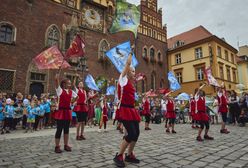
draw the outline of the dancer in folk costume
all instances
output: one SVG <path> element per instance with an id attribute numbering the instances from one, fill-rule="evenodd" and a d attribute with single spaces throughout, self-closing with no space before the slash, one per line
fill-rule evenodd
<path id="1" fill-rule="evenodd" d="M 197 126 L 196 115 L 196 111 L 195 113 L 196 108 L 195 110 L 196 106 L 196 102 L 194 96 L 192 95 L 190 99 L 190 111 L 189 109 L 190 113 L 192 126 L 190 127 L 195 128 L 200 128 Z"/>
<path id="2" fill-rule="evenodd" d="M 222 117 L 222 121 L 220 133 L 222 133 L 227 134 L 231 132 L 227 130 L 225 126 L 226 126 L 227 119 L 228 107 L 228 99 L 226 95 L 226 90 L 224 86 L 224 82 L 221 87 L 218 88 L 217 96 L 218 102 L 218 111 L 221 115 Z"/>
<path id="3" fill-rule="evenodd" d="M 77 118 L 77 131 L 76 140 L 84 140 L 86 139 L 84 135 L 84 128 L 87 123 L 88 110 L 87 97 L 87 93 L 84 89 L 83 87 L 84 87 L 83 81 L 81 81 L 78 83 L 78 87 L 75 87 L 76 81 L 76 77 L 73 84 L 74 86 L 76 94 L 77 92 L 78 98 L 76 104 L 73 111 L 76 112 Z"/>
<path id="4" fill-rule="evenodd" d="M 118 167 L 125 167 L 124 158 L 123 160 L 123 155 L 126 149 L 128 148 L 128 153 L 126 154 L 125 161 L 128 162 L 135 163 L 139 163 L 140 161 L 135 156 L 133 152 L 134 148 L 139 136 L 140 132 L 139 127 L 139 123 L 141 119 L 137 111 L 134 106 L 135 104 L 135 91 L 134 82 L 135 74 L 135 70 L 132 66 L 131 68 L 132 55 L 132 51 L 129 55 L 124 69 L 120 76 L 118 84 L 118 98 L 120 101 L 119 107 L 116 113 L 116 119 L 122 122 L 122 123 L 125 128 L 127 134 L 124 137 L 120 146 L 120 150 L 113 159 L 115 163 Z"/>
<path id="5" fill-rule="evenodd" d="M 198 135 L 196 139 L 198 141 L 203 141 L 202 137 L 201 136 L 202 131 L 203 131 L 205 125 L 205 130 L 204 139 L 209 140 L 213 140 L 214 138 L 209 136 L 208 133 L 210 126 L 210 119 L 206 111 L 205 98 L 205 93 L 202 89 L 205 85 L 204 83 L 200 88 L 196 88 L 195 91 L 195 98 L 196 104 L 195 110 L 196 114 L 195 119 L 199 122 L 200 126 L 198 133 Z"/>
<path id="6" fill-rule="evenodd" d="M 102 115 L 99 127 L 99 133 L 102 127 L 103 124 L 104 126 L 104 131 L 106 132 L 107 127 L 108 115 L 107 116 L 108 111 L 107 100 L 106 96 L 104 96 L 103 99 L 100 104 L 101 104 L 102 111 Z"/>
<path id="7" fill-rule="evenodd" d="M 95 116 L 95 108 L 94 97 L 95 99 L 98 93 L 94 93 L 93 89 L 92 91 L 91 89 L 88 94 L 88 124 L 91 128 L 93 124 L 93 119 Z"/>
<path id="8" fill-rule="evenodd" d="M 172 92 L 170 90 L 170 92 L 165 94 L 164 96 L 165 104 L 166 104 L 165 117 L 169 122 L 169 124 L 168 126 L 166 122 L 165 124 L 165 128 L 167 128 L 166 131 L 168 133 L 170 133 L 170 126 L 171 128 L 171 132 L 175 134 L 176 132 L 174 128 L 176 118 L 175 107 L 175 103 L 173 99 L 171 98 L 169 98 L 169 94 Z"/>
<path id="9" fill-rule="evenodd" d="M 60 85 L 59 82 L 59 76 L 60 75 L 56 74 L 55 81 L 56 91 L 58 98 L 58 103 L 59 101 L 58 108 L 54 113 L 54 117 L 56 120 L 57 124 L 57 128 L 55 136 L 55 152 L 57 153 L 61 153 L 62 151 L 60 148 L 60 140 L 62 132 L 63 130 L 64 134 L 64 150 L 67 151 L 71 151 L 71 147 L 68 145 L 69 137 L 69 132 L 70 122 L 72 119 L 72 112 L 70 108 L 71 104 L 71 101 L 76 99 L 77 98 L 77 94 L 73 91 L 71 89 L 71 82 L 69 79 L 65 79 L 60 82 Z"/>
<path id="10" fill-rule="evenodd" d="M 142 115 L 145 116 L 145 130 L 151 130 L 151 128 L 149 128 L 150 118 L 151 118 L 150 103 L 148 97 L 145 95 L 142 101 L 143 111 L 142 110 Z"/>

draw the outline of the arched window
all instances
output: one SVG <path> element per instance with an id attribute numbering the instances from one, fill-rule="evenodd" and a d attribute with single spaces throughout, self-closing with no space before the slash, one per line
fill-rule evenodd
<path id="1" fill-rule="evenodd" d="M 105 57 L 105 52 L 109 50 L 110 48 L 109 49 L 109 44 L 106 40 L 102 40 L 99 44 L 99 52 L 98 59 L 104 59 Z"/>
<path id="2" fill-rule="evenodd" d="M 158 58 L 158 62 L 162 62 L 161 53 L 159 51 L 157 57 Z"/>
<path id="3" fill-rule="evenodd" d="M 143 58 L 147 58 L 147 49 L 145 48 L 144 47 L 143 52 L 142 54 Z"/>
<path id="4" fill-rule="evenodd" d="M 150 50 L 150 60 L 153 62 L 155 59 L 155 51 L 152 47 Z"/>
<path id="5" fill-rule="evenodd" d="M 2 22 L 4 23 L 0 23 L 0 42 L 7 43 L 13 43 L 15 40 L 15 27 L 10 24 L 6 23 Z"/>
<path id="6" fill-rule="evenodd" d="M 57 45 L 59 46 L 60 37 L 60 33 L 58 29 L 55 25 L 51 25 L 53 26 L 50 26 L 50 29 L 49 27 L 47 31 L 46 46 L 50 46 Z"/>
<path id="7" fill-rule="evenodd" d="M 151 89 L 155 90 L 156 86 L 156 74 L 153 72 L 151 75 Z"/>
<path id="8" fill-rule="evenodd" d="M 67 2 L 66 2 L 68 6 L 73 7 L 71 8 L 75 8 L 77 4 L 77 0 L 67 0 Z"/>
<path id="9" fill-rule="evenodd" d="M 74 36 L 78 33 L 76 31 L 72 30 L 70 32 L 69 30 L 66 34 L 65 47 L 65 49 L 68 49 L 70 46 L 74 38 Z"/>

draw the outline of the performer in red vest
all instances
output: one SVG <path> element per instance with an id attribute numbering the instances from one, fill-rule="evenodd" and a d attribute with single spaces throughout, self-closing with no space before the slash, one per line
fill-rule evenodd
<path id="1" fill-rule="evenodd" d="M 101 104 L 100 102 L 102 110 L 102 115 L 99 127 L 99 133 L 101 130 L 103 124 L 104 126 L 104 130 L 106 133 L 107 129 L 106 131 L 107 127 L 108 116 L 107 113 L 108 111 L 107 98 L 105 95 L 102 99 L 102 100 Z"/>
<path id="2" fill-rule="evenodd" d="M 202 137 L 201 136 L 202 131 L 203 131 L 205 125 L 205 132 L 204 139 L 209 140 L 213 140 L 214 138 L 209 136 L 208 134 L 209 128 L 209 121 L 210 119 L 207 113 L 206 113 L 205 96 L 205 92 L 202 90 L 201 89 L 206 85 L 204 84 L 199 88 L 195 89 L 195 99 L 196 103 L 195 106 L 196 106 L 195 110 L 196 114 L 195 119 L 199 122 L 200 126 L 198 133 L 198 135 L 196 139 L 198 141 L 203 141 Z"/>
<path id="3" fill-rule="evenodd" d="M 151 128 L 149 128 L 150 119 L 151 115 L 150 108 L 150 103 L 148 97 L 145 95 L 143 99 L 142 106 L 143 104 L 143 108 L 142 115 L 144 115 L 146 120 L 145 123 L 145 130 L 151 130 Z"/>
<path id="4" fill-rule="evenodd" d="M 165 124 L 166 132 L 169 133 L 170 133 L 170 126 L 171 128 L 171 132 L 175 134 L 176 132 L 174 128 L 176 117 L 175 109 L 175 105 L 174 101 L 170 98 L 168 96 L 170 92 L 166 94 L 165 94 L 164 98 L 166 106 L 165 114 L 164 114 L 166 119 L 169 121 L 169 125 L 168 126 L 166 122 Z"/>
<path id="5" fill-rule="evenodd" d="M 135 102 L 135 89 L 134 84 L 135 74 L 135 70 L 131 65 L 132 56 L 132 52 L 131 51 L 128 58 L 124 69 L 120 76 L 118 84 L 118 90 L 119 108 L 116 112 L 116 119 L 122 122 L 124 127 L 125 127 L 126 133 L 124 137 L 120 146 L 120 150 L 113 159 L 117 167 L 124 167 L 125 165 L 123 157 L 123 155 L 127 147 L 128 147 L 128 153 L 126 154 L 125 161 L 128 162 L 135 163 L 139 163 L 140 161 L 135 156 L 133 152 L 134 148 L 139 136 L 140 132 L 139 127 L 140 117 L 138 111 L 134 108 Z"/>
<path id="6" fill-rule="evenodd" d="M 75 77 L 74 83 L 75 93 L 77 93 L 78 97 L 76 104 L 73 109 L 77 116 L 77 131 L 76 140 L 84 140 L 86 139 L 84 135 L 84 128 L 87 122 L 88 109 L 87 98 L 87 92 L 83 89 L 84 85 L 82 81 L 81 80 L 78 84 L 78 89 L 76 86 L 75 88 L 76 79 Z M 79 133 L 80 131 L 80 135 Z"/>
<path id="7" fill-rule="evenodd" d="M 196 122 L 196 115 L 195 110 L 196 106 L 196 102 L 193 96 L 190 98 L 190 114 L 191 118 L 192 122 L 191 120 L 192 124 L 192 128 L 196 128 L 197 127 Z"/>
<path id="8" fill-rule="evenodd" d="M 65 79 L 60 82 L 60 85 L 59 82 L 59 76 L 58 73 L 55 77 L 55 81 L 56 91 L 58 98 L 58 108 L 54 113 L 54 117 L 57 123 L 57 128 L 55 136 L 55 151 L 56 153 L 60 153 L 62 152 L 60 148 L 60 140 L 62 132 L 63 130 L 64 132 L 64 150 L 67 151 L 71 151 L 71 147 L 68 145 L 69 135 L 69 130 L 70 122 L 72 119 L 72 112 L 70 108 L 71 103 L 72 99 L 76 99 L 77 98 L 77 94 L 73 91 L 71 89 L 71 82 L 69 79 Z"/>
<path id="9" fill-rule="evenodd" d="M 227 121 L 228 105 L 227 107 L 228 102 L 226 94 L 226 89 L 225 91 L 224 82 L 222 87 L 218 88 L 217 96 L 218 102 L 218 112 L 221 114 L 222 118 L 222 123 L 220 133 L 224 133 L 227 134 L 231 132 L 229 131 L 225 128 L 225 126 Z"/>

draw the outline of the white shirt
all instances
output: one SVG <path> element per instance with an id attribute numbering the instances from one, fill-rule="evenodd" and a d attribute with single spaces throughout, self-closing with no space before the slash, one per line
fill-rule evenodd
<path id="1" fill-rule="evenodd" d="M 63 91 L 61 87 L 59 86 L 56 90 L 57 96 L 59 97 L 62 93 Z M 75 93 L 72 89 L 72 97 L 75 98 L 77 97 L 77 93 Z M 69 94 L 69 90 L 68 89 L 64 89 L 67 93 L 68 94 Z"/>
<path id="2" fill-rule="evenodd" d="M 128 82 L 127 75 L 123 77 L 122 78 L 122 73 L 119 78 L 119 83 L 121 87 L 122 87 L 126 86 Z"/>
<path id="3" fill-rule="evenodd" d="M 162 110 L 166 111 L 166 104 L 165 100 L 162 99 L 161 102 L 161 110 Z"/>

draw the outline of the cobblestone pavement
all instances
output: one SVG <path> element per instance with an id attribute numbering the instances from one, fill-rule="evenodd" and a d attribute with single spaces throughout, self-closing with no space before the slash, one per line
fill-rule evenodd
<path id="1" fill-rule="evenodd" d="M 127 164 L 128 168 L 139 167 L 149 168 L 156 167 L 181 168 L 196 168 L 200 167 L 213 168 L 226 168 L 241 167 L 248 168 L 248 132 L 247 127 L 239 127 L 229 126 L 231 133 L 227 135 L 223 135 L 219 133 L 219 129 L 220 125 L 211 125 L 210 135 L 215 137 L 215 141 L 196 142 L 195 138 L 198 131 L 191 129 L 189 124 L 176 125 L 177 134 L 166 134 L 162 125 L 151 125 L 152 131 L 144 131 L 144 122 L 141 125 L 141 134 L 135 150 L 136 156 L 141 159 L 141 163 L 137 165 L 131 164 Z M 46 130 L 23 136 L 20 138 L 9 135 L 10 137 L 0 138 L 0 167 L 23 168 L 34 167 L 46 168 L 50 167 L 54 168 L 63 167 L 69 168 L 80 167 L 90 167 L 94 168 L 101 167 L 115 167 L 112 160 L 114 155 L 118 151 L 118 147 L 123 135 L 119 134 L 112 126 L 108 132 L 104 133 L 100 133 L 93 129 L 91 131 L 87 130 L 86 135 L 87 140 L 83 141 L 75 141 L 75 131 L 70 134 L 70 143 L 73 148 L 73 152 L 64 152 L 61 154 L 54 154 L 54 135 L 55 129 L 46 134 Z M 41 136 L 36 136 L 40 134 Z"/>

